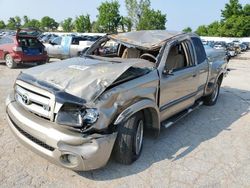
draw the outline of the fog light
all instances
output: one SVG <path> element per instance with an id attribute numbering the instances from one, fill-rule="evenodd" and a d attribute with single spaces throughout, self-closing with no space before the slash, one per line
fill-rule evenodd
<path id="1" fill-rule="evenodd" d="M 77 165 L 78 164 L 78 160 L 76 156 L 69 154 L 68 157 L 68 161 L 73 165 Z"/>
<path id="2" fill-rule="evenodd" d="M 60 158 L 62 162 L 65 166 L 76 166 L 78 164 L 78 160 L 77 156 L 76 156 L 72 154 L 63 154 Z"/>

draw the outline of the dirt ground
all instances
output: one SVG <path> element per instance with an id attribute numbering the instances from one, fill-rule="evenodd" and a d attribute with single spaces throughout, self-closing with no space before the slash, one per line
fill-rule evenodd
<path id="1" fill-rule="evenodd" d="M 111 159 L 107 165 L 102 169 L 89 172 L 83 172 L 79 173 L 56 166 L 30 151 L 17 142 L 8 127 L 5 116 L 5 100 L 7 95 L 11 90 L 16 77 L 18 73 L 27 67 L 11 70 L 4 65 L 0 63 L 0 73 L 1 77 L 0 84 L 0 187 L 103 187 L 184 187 L 250 187 L 250 86 L 250 52 L 245 52 L 239 57 L 230 61 L 229 66 L 232 70 L 224 80 L 218 102 L 215 106 L 209 107 L 203 106 L 189 115 L 179 122 L 168 129 L 163 129 L 159 137 L 156 139 L 148 137 L 145 140 L 143 151 L 140 159 L 130 166 L 126 166 L 118 164 Z"/>

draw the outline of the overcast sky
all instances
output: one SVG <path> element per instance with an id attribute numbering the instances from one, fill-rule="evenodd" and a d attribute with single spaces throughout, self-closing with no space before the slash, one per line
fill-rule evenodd
<path id="1" fill-rule="evenodd" d="M 90 14 L 92 21 L 96 19 L 97 12 L 97 7 L 104 1 L 98 0 L 54 0 L 0 0 L 0 20 L 7 21 L 9 17 L 26 15 L 32 18 L 40 19 L 44 16 L 48 16 L 53 17 L 56 21 L 60 22 L 64 19 L 68 17 L 74 17 L 81 14 Z M 186 27 L 190 26 L 194 30 L 200 25 L 204 24 L 208 24 L 216 20 L 220 19 L 221 10 L 229 0 L 151 0 L 151 4 L 152 8 L 160 10 L 167 15 L 167 29 L 172 30 L 181 30 Z M 120 9 L 120 13 L 123 15 L 127 15 L 124 0 L 119 0 L 121 6 Z M 249 0 L 239 0 L 244 5 L 249 2 L 250 4 Z"/>

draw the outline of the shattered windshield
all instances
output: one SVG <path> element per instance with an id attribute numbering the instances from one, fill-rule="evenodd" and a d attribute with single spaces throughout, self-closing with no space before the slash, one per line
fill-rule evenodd
<path id="1" fill-rule="evenodd" d="M 132 59 L 130 58 L 137 59 L 135 58 L 147 60 L 154 63 L 157 62 L 157 57 L 159 53 L 160 48 L 155 50 L 144 50 L 132 45 L 128 45 L 118 41 L 112 39 L 107 36 L 105 36 L 92 45 L 84 55 L 91 58 L 102 57 L 126 59 Z"/>

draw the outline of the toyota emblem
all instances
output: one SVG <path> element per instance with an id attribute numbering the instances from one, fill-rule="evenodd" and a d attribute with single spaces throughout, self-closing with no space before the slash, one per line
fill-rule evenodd
<path id="1" fill-rule="evenodd" d="M 24 104 L 29 105 L 31 104 L 29 97 L 27 94 L 23 94 L 22 96 L 22 100 Z"/>

